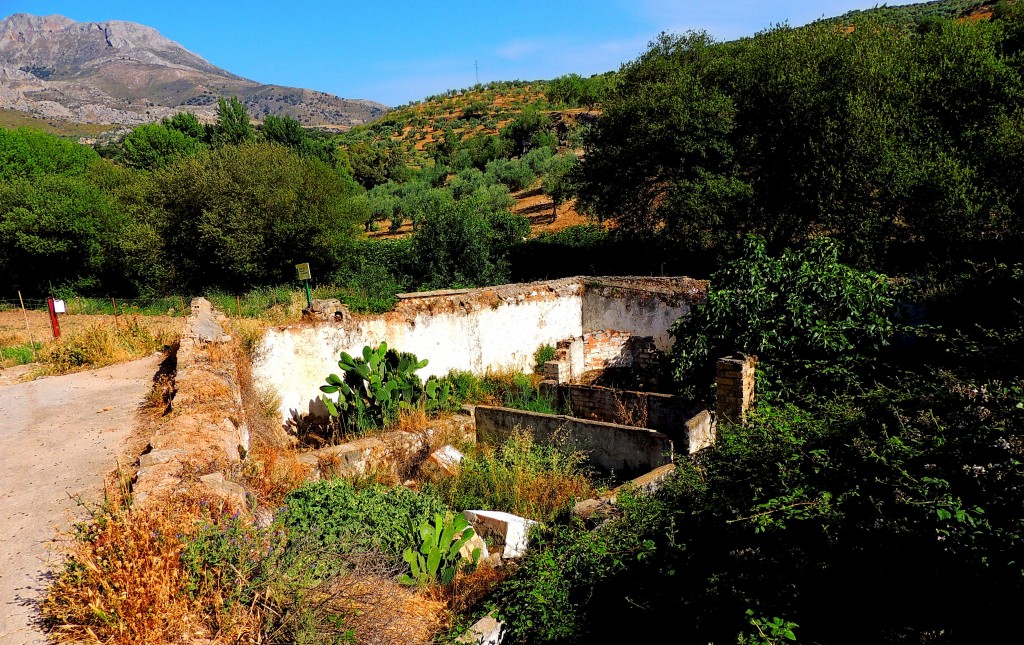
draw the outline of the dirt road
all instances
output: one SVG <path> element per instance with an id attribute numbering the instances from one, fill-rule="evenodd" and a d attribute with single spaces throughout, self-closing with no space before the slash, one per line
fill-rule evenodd
<path id="1" fill-rule="evenodd" d="M 38 599 L 48 567 L 59 562 L 59 556 L 49 548 L 58 530 L 69 528 L 71 518 L 82 519 L 86 514 L 72 497 L 94 502 L 102 499 L 104 475 L 114 469 L 133 426 L 135 412 L 149 390 L 161 359 L 157 354 L 144 359 L 95 370 L 0 387 L 0 645 L 46 642 L 42 631 L 34 625 L 34 601 Z"/>

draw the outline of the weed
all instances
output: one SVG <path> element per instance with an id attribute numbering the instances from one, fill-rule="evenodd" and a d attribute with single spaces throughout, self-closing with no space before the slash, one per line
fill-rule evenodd
<path id="1" fill-rule="evenodd" d="M 465 457 L 458 473 L 454 477 L 439 478 L 432 482 L 440 496 L 453 508 L 470 508 L 505 511 L 544 522 L 548 522 L 569 511 L 577 500 L 592 497 L 596 492 L 595 486 L 584 471 L 585 456 L 578 452 L 563 452 L 554 447 L 537 444 L 529 434 L 520 432 L 515 434 L 496 449 L 481 445 Z"/>
<path id="2" fill-rule="evenodd" d="M 538 374 L 542 374 L 544 370 L 544 364 L 555 359 L 556 351 L 555 347 L 549 344 L 543 344 L 538 348 L 534 354 L 534 371 Z"/>
<path id="3" fill-rule="evenodd" d="M 121 324 L 115 326 L 100 324 L 90 325 L 44 345 L 37 355 L 44 365 L 43 373 L 60 374 L 87 367 L 99 367 L 142 357 L 161 347 L 171 344 L 174 339 L 168 334 L 154 333 L 146 323 L 138 317 L 122 319 Z"/>
<path id="4" fill-rule="evenodd" d="M 442 500 L 432 495 L 416 492 L 403 487 L 387 488 L 376 484 L 359 489 L 347 480 L 332 480 L 307 483 L 284 499 L 286 509 L 280 516 L 282 524 L 290 533 L 307 535 L 318 544 L 326 546 L 343 544 L 350 551 L 379 551 L 392 558 L 396 564 L 401 563 L 401 555 L 407 547 L 418 547 L 417 527 L 438 513 L 446 513 L 447 507 Z"/>

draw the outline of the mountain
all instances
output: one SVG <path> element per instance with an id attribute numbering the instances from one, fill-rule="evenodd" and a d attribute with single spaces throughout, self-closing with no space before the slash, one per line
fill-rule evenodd
<path id="1" fill-rule="evenodd" d="M 150 122 L 186 109 L 204 119 L 214 118 L 218 96 L 237 96 L 257 121 L 268 115 L 289 115 L 310 126 L 350 126 L 368 122 L 388 111 L 385 105 L 363 99 L 346 99 L 313 90 L 263 84 L 236 75 L 214 65 L 144 25 L 125 21 L 77 22 L 59 15 L 43 16 L 16 13 L 0 21 L 0 109 L 20 110 L 43 118 L 63 119 L 77 122 L 131 125 Z"/>

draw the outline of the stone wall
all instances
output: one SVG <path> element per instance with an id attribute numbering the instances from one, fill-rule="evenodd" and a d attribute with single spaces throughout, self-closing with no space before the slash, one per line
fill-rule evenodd
<path id="1" fill-rule="evenodd" d="M 168 412 L 154 424 L 146 452 L 141 456 L 132 491 L 136 503 L 143 504 L 150 499 L 163 500 L 165 494 L 181 488 L 188 477 L 196 476 L 208 492 L 225 499 L 237 511 L 245 508 L 245 490 L 229 480 L 239 475 L 241 462 L 249 448 L 249 433 L 243 407 L 232 338 L 225 334 L 221 324 L 227 321 L 204 297 L 192 300 L 190 317 L 186 320 L 176 358 L 173 394 Z"/>
<path id="2" fill-rule="evenodd" d="M 692 453 L 713 443 L 712 417 L 703 413 L 697 414 L 693 404 L 676 396 L 658 393 L 621 390 L 606 387 L 571 384 L 563 384 L 556 387 L 551 386 L 559 406 L 566 404 L 574 417 L 657 430 L 671 438 L 678 453 Z"/>
<path id="3" fill-rule="evenodd" d="M 651 336 L 658 350 L 667 351 L 673 346 L 668 331 L 676 319 L 687 314 L 692 307 L 703 302 L 707 289 L 707 282 L 683 277 L 649 277 L 645 278 L 605 277 L 586 279 L 582 300 L 582 325 L 584 333 L 606 330 L 628 330 L 635 336 Z"/>
<path id="4" fill-rule="evenodd" d="M 499 407 L 475 406 L 477 441 L 497 445 L 517 431 L 525 431 L 541 442 L 587 453 L 590 465 L 603 473 L 613 473 L 619 477 L 633 477 L 673 461 L 674 450 L 672 440 L 664 434 L 653 430 L 597 421 L 591 421 L 559 415 L 551 415 Z"/>
<path id="5" fill-rule="evenodd" d="M 357 354 L 366 346 L 386 341 L 390 347 L 413 353 L 430 363 L 418 373 L 424 378 L 457 369 L 481 374 L 490 368 L 532 371 L 535 351 L 543 344 L 555 345 L 566 338 L 582 338 L 585 332 L 611 329 L 636 335 L 667 339 L 667 327 L 703 297 L 707 283 L 686 278 L 575 278 L 465 290 L 402 294 L 394 310 L 379 316 L 353 316 L 337 322 L 304 323 L 269 329 L 254 351 L 253 376 L 257 386 L 279 394 L 282 422 L 298 416 L 323 414 L 318 389 L 328 374 L 338 371 L 337 362 L 341 351 Z M 574 352 L 575 359 L 582 361 L 583 352 Z"/>

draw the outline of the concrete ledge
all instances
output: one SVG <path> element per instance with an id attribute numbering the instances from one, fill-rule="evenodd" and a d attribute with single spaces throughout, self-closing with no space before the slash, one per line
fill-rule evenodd
<path id="1" fill-rule="evenodd" d="M 673 461 L 673 441 L 665 434 L 652 430 L 558 415 L 552 415 L 491 406 L 475 406 L 477 442 L 500 444 L 517 431 L 527 432 L 540 442 L 586 453 L 591 466 L 603 473 L 613 473 L 622 477 L 629 477 L 647 472 Z"/>

